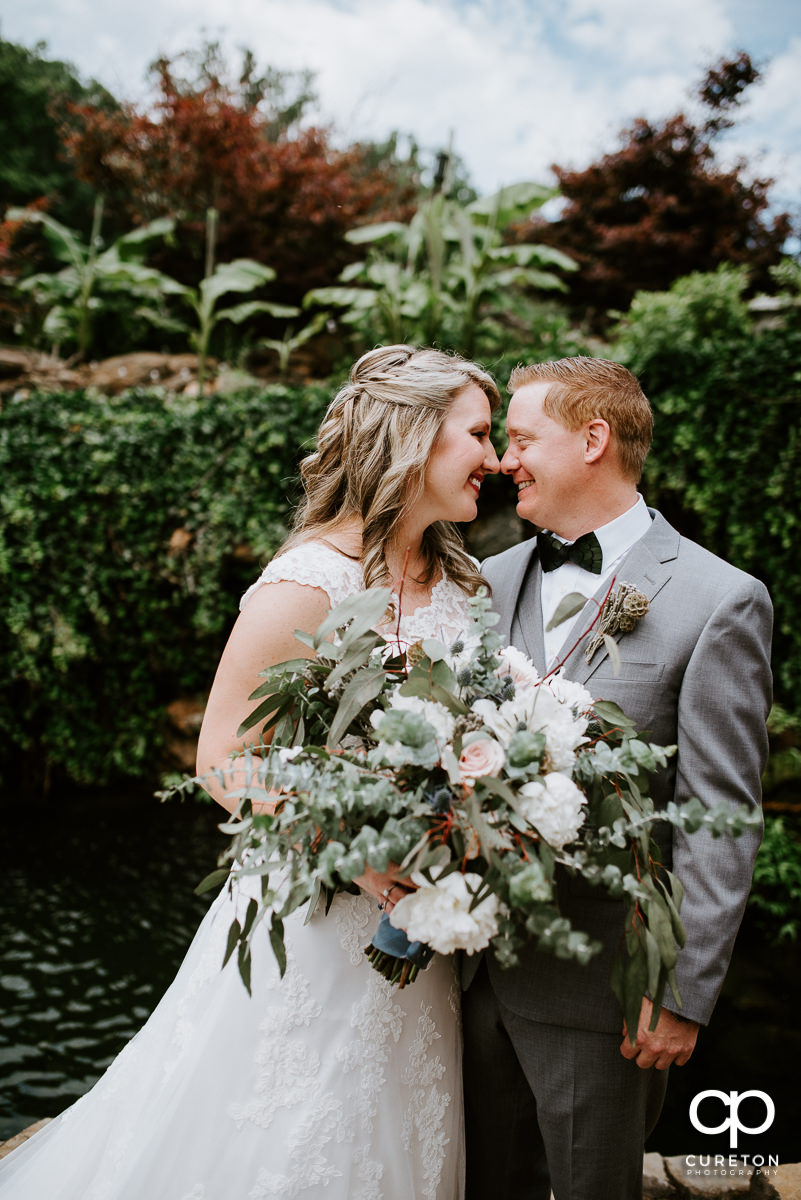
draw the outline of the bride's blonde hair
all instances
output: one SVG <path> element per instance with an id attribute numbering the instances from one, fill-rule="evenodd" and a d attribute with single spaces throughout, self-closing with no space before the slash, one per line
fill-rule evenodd
<path id="1" fill-rule="evenodd" d="M 361 564 L 366 586 L 385 586 L 391 581 L 385 555 L 400 522 L 422 495 L 427 464 L 454 396 L 473 383 L 486 394 L 492 411 L 501 404 L 500 394 L 492 377 L 479 366 L 455 354 L 403 345 L 376 348 L 362 356 L 351 369 L 348 383 L 340 389 L 327 411 L 318 432 L 316 450 L 302 461 L 300 470 L 305 496 L 298 510 L 291 535 L 281 552 L 300 542 L 332 532 L 344 521 L 357 518 L 362 526 Z M 465 551 L 459 532 L 451 523 L 437 522 L 428 527 L 423 538 L 425 573 L 422 582 L 430 582 L 438 569 L 471 594 L 484 582 L 474 562 Z"/>

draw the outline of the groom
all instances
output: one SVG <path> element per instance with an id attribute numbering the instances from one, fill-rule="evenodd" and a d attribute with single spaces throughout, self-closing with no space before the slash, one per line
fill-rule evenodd
<path id="1" fill-rule="evenodd" d="M 651 784 L 656 808 L 697 796 L 705 805 L 760 806 L 760 778 L 767 754 L 766 720 L 771 694 L 769 659 L 772 608 L 764 585 L 679 535 L 636 491 L 653 430 L 650 407 L 635 378 L 618 363 L 578 357 L 516 369 L 509 380 L 508 445 L 500 467 L 518 489 L 517 513 L 545 532 L 483 563 L 492 590 L 501 636 L 528 654 L 542 673 L 556 666 L 599 698 L 614 700 L 658 745 L 678 744 L 678 753 Z M 561 879 L 559 905 L 575 926 L 601 941 L 604 949 L 586 967 L 526 949 L 517 968 L 501 970 L 490 953 L 482 960 L 464 995 L 468 1200 L 547 1200 L 551 1186 L 556 1200 L 640 1200 L 643 1144 L 660 1113 L 669 1065 L 686 1063 L 718 997 L 748 893 L 759 836 L 714 839 L 702 831 L 689 837 L 667 826 L 658 828 L 663 859 L 685 886 L 682 917 L 688 939 L 676 967 L 682 1005 L 668 990 L 655 1030 L 649 1031 L 651 1003 L 645 999 L 634 1045 L 625 1037 L 621 1014 L 608 982 L 609 966 L 623 929 L 622 905 L 578 879 Z M 604 647 L 587 663 L 582 639 L 613 581 L 630 583 L 649 598 L 650 610 L 619 642 L 619 673 Z M 574 591 L 589 597 L 582 614 L 548 630 L 561 598 Z"/>

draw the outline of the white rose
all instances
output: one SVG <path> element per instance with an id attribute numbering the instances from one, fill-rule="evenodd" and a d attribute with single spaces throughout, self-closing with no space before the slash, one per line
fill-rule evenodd
<path id="1" fill-rule="evenodd" d="M 473 894 L 482 882 L 478 874 L 453 871 L 448 875 L 431 883 L 422 875 L 415 873 L 412 878 L 419 888 L 396 904 L 388 918 L 392 925 L 405 931 L 410 941 L 420 941 L 442 954 L 449 954 L 460 949 L 472 954 L 484 949 L 498 930 L 497 919 L 501 901 L 492 892 L 470 912 Z"/>
<path id="2" fill-rule="evenodd" d="M 575 840 L 584 822 L 586 814 L 586 798 L 570 777 L 558 772 L 551 772 L 543 780 L 524 784 L 519 793 L 519 810 L 525 818 L 550 845 L 558 849 Z"/>
<path id="3" fill-rule="evenodd" d="M 505 760 L 504 751 L 497 741 L 489 738 L 480 738 L 463 748 L 458 766 L 459 772 L 463 783 L 472 786 L 479 777 L 498 774 L 504 766 Z"/>

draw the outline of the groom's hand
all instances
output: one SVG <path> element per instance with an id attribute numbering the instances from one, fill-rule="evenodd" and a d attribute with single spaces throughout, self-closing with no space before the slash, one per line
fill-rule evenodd
<path id="1" fill-rule="evenodd" d="M 663 1071 L 672 1065 L 682 1066 L 688 1061 L 694 1049 L 699 1029 L 698 1023 L 680 1018 L 666 1009 L 661 1010 L 654 1030 L 649 1029 L 653 1007 L 652 1002 L 647 998 L 643 998 L 635 1044 L 629 1040 L 627 1027 L 624 1021 L 623 1038 L 620 1050 L 625 1058 L 636 1061 L 638 1067 L 645 1069 L 654 1066 Z"/>

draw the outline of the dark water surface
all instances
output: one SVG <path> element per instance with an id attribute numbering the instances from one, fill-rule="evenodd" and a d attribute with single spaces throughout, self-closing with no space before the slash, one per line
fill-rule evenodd
<path id="1" fill-rule="evenodd" d="M 195 898 L 193 888 L 214 866 L 225 841 L 215 826 L 224 815 L 217 805 L 188 801 L 162 804 L 148 795 L 92 794 L 59 799 L 56 795 L 16 806 L 13 813 L 6 797 L 0 817 L 0 929 L 0 1140 L 36 1120 L 54 1116 L 85 1092 L 145 1021 L 170 982 L 212 897 Z"/>
<path id="2" fill-rule="evenodd" d="M 213 866 L 226 841 L 216 828 L 221 809 L 191 801 L 163 804 L 142 794 L 81 795 L 15 803 L 6 795 L 0 816 L 0 1141 L 37 1120 L 55 1115 L 86 1091 L 147 1018 L 172 979 L 209 901 L 193 896 L 193 888 Z M 779 1155 L 783 1162 L 801 1160 L 801 1111 L 796 1097 L 801 1066 L 801 973 L 797 948 L 773 951 L 753 927 L 745 926 L 719 1007 L 691 1062 L 671 1072 L 667 1104 L 648 1148 L 667 1154 L 729 1154 L 729 1137 L 701 1134 L 692 1128 L 687 1111 L 694 1095 L 703 1090 L 767 1092 L 777 1107 L 772 1128 L 759 1136 L 740 1135 L 738 1150 L 747 1154 Z M 759 1125 L 765 1110 L 746 1101 L 741 1112 L 744 1124 Z M 721 1122 L 727 1114 L 714 1106 L 703 1110 L 708 1125 Z"/>

